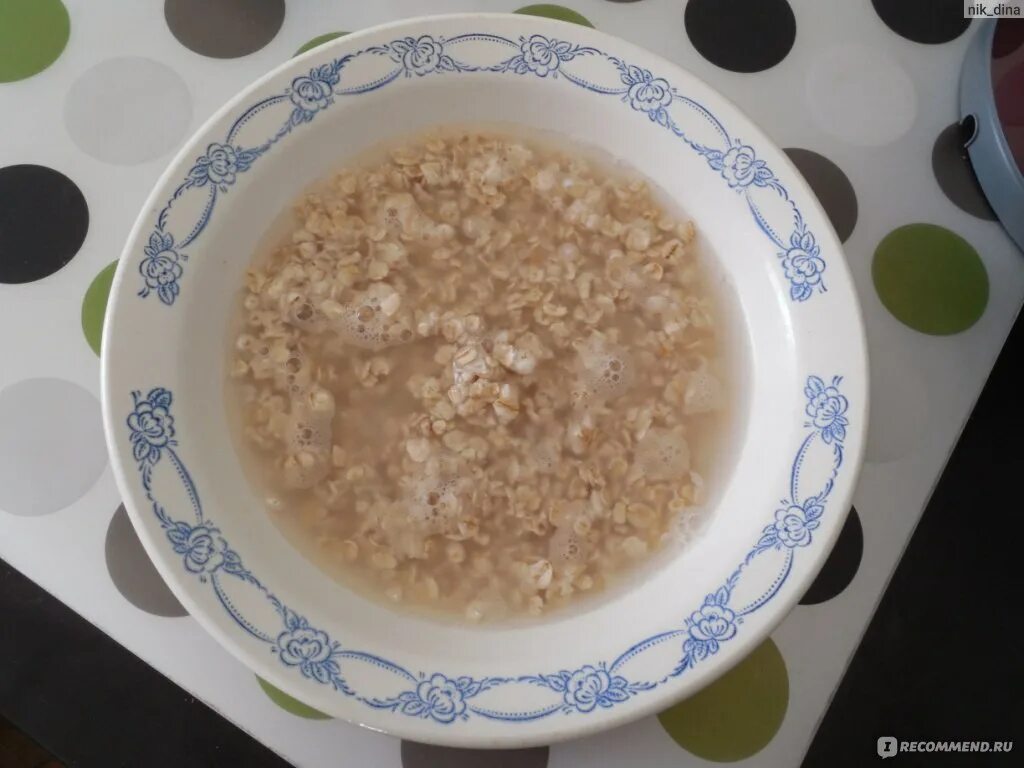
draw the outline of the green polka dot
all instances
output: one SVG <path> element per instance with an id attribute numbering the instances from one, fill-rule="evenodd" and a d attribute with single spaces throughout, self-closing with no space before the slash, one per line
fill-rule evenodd
<path id="1" fill-rule="evenodd" d="M 297 56 L 325 43 L 348 34 L 348 31 L 340 31 L 323 34 L 313 38 L 304 44 L 292 56 Z"/>
<path id="2" fill-rule="evenodd" d="M 954 232 L 937 225 L 918 223 L 900 227 L 886 236 L 876 248 L 872 268 L 873 281 L 881 301 L 898 320 L 920 332 L 936 335 L 954 334 L 970 328 L 982 315 L 988 302 L 989 290 L 988 276 L 980 257 L 970 244 Z"/>
<path id="3" fill-rule="evenodd" d="M 551 4 L 535 4 L 521 7 L 514 13 L 550 18 L 593 28 L 595 26 L 585 17 L 576 11 L 561 5 Z"/>
<path id="4" fill-rule="evenodd" d="M 748 758 L 763 749 L 773 738 L 782 723 L 788 705 L 789 685 L 785 663 L 774 641 L 768 639 L 738 665 L 705 689 L 658 715 L 659 722 L 671 738 L 684 748 L 698 757 L 717 762 L 731 762 Z"/>
<path id="5" fill-rule="evenodd" d="M 84 295 L 81 312 L 81 323 L 86 340 L 95 353 L 99 356 L 101 349 L 101 339 L 105 312 L 110 290 L 117 264 L 116 260 L 107 266 L 95 277 Z"/>
<path id="6" fill-rule="evenodd" d="M 261 678 L 257 676 L 259 685 L 271 700 L 281 708 L 296 716 L 316 720 L 324 720 L 331 719 L 329 716 L 303 703 L 283 692 Z"/>
<path id="7" fill-rule="evenodd" d="M 67 10 L 61 0 L 0 0 L 0 82 L 11 82 L 29 77 L 45 69 L 56 60 L 64 49 L 70 35 L 70 21 Z"/>

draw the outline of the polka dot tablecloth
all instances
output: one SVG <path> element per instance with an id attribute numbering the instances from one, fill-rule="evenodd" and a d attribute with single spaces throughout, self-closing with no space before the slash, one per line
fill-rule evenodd
<path id="1" fill-rule="evenodd" d="M 514 0 L 397 0 L 355 4 L 309 0 L 0 0 L 0 467 L 0 555 L 179 684 L 299 766 L 330 766 L 344 752 L 346 764 L 414 768 L 481 765 L 479 753 L 402 742 L 338 722 L 276 690 L 233 660 L 189 618 L 144 555 L 119 499 L 106 458 L 100 419 L 98 365 L 103 314 L 116 259 L 143 198 L 185 137 L 238 89 L 289 57 L 353 30 L 414 14 L 476 10 L 534 13 L 610 31 L 680 63 L 736 101 L 781 145 L 817 193 L 843 242 L 863 305 L 871 352 L 872 404 L 867 463 L 846 525 L 821 574 L 790 616 L 752 655 L 711 687 L 664 712 L 612 732 L 555 746 L 488 754 L 486 765 L 514 768 L 712 765 L 723 762 L 788 768 L 799 763 L 1024 299 L 1024 258 L 999 228 L 958 145 L 956 89 L 960 63 L 976 27 L 962 18 L 961 0 L 878 0 L 840 3 L 809 0 L 585 0 L 520 7 Z"/>

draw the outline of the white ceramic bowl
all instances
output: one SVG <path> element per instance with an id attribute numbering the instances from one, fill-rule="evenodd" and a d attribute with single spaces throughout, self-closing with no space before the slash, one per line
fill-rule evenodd
<path id="1" fill-rule="evenodd" d="M 859 307 L 838 240 L 810 190 L 781 151 L 728 101 L 682 69 L 633 45 L 590 29 L 526 16 L 462 15 L 404 21 L 350 35 L 288 62 L 234 98 L 198 131 L 162 176 L 133 229 L 115 276 L 103 341 L 103 399 L 106 429 L 117 480 L 141 540 L 163 577 L 192 615 L 232 653 L 273 685 L 331 715 L 419 741 L 466 746 L 523 746 L 578 736 L 654 712 L 703 687 L 751 651 L 799 599 L 828 553 L 847 513 L 862 454 L 867 416 L 867 360 Z M 744 435 L 730 478 L 701 540 L 634 587 L 584 611 L 514 628 L 458 627 L 406 616 L 365 600 L 325 577 L 280 536 L 245 480 L 226 423 L 224 397 L 228 320 L 243 274 L 268 224 L 306 185 L 369 145 L 432 125 L 483 121 L 516 123 L 557 132 L 608 151 L 654 180 L 691 215 L 736 293 L 746 345 Z"/>

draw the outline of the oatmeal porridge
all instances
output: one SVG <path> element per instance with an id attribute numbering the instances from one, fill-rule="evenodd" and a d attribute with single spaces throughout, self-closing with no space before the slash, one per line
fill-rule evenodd
<path id="1" fill-rule="evenodd" d="M 497 133 L 465 131 L 406 142 L 372 162 L 351 165 L 298 200 L 288 234 L 248 272 L 231 353 L 229 397 L 240 404 L 239 450 L 250 458 L 273 520 L 319 565 L 337 578 L 385 600 L 476 621 L 543 614 L 603 589 L 701 525 L 706 493 L 703 476 L 727 408 L 720 324 L 705 268 L 696 253 L 694 224 L 669 212 L 645 181 L 592 157 Z"/>

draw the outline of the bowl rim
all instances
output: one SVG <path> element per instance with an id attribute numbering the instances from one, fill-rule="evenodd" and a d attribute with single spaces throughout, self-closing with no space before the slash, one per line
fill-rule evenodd
<path id="1" fill-rule="evenodd" d="M 234 95 L 195 130 L 157 180 L 129 234 L 113 280 L 103 330 L 101 381 L 104 426 L 114 476 L 142 545 L 165 582 L 199 624 L 248 669 L 297 699 L 310 698 L 304 681 L 257 657 L 202 606 L 194 594 L 200 588 L 186 581 L 166 547 L 139 495 L 129 458 L 122 454 L 123 403 L 114 402 L 115 371 L 108 351 L 118 327 L 119 308 L 135 290 L 126 283 L 137 267 L 132 256 L 140 250 L 152 217 L 223 119 L 239 110 L 268 83 L 289 72 L 301 74 L 313 60 L 324 59 L 389 30 L 404 30 L 411 34 L 424 24 L 478 22 L 528 24 L 554 35 L 572 30 L 576 37 L 598 41 L 609 48 L 649 62 L 684 88 L 694 85 L 715 96 L 716 112 L 727 112 L 732 126 L 740 125 L 746 141 L 770 157 L 773 166 L 784 173 L 825 246 L 831 251 L 830 276 L 848 289 L 851 339 L 849 376 L 857 375 L 861 399 L 853 406 L 858 418 L 850 423 L 850 442 L 855 448 L 846 455 L 845 479 L 830 500 L 832 522 L 818 530 L 813 565 L 789 580 L 772 596 L 773 606 L 757 626 L 729 642 L 728 652 L 719 656 L 717 663 L 704 665 L 699 676 L 682 676 L 599 717 L 579 717 L 541 720 L 543 727 L 515 729 L 481 737 L 470 729 L 422 728 L 420 719 L 392 720 L 367 709 L 357 710 L 345 698 L 335 697 L 338 707 L 315 704 L 329 714 L 370 729 L 428 743 L 465 747 L 502 747 L 550 744 L 612 728 L 658 711 L 710 684 L 749 655 L 789 614 L 820 570 L 843 526 L 864 459 L 869 398 L 869 375 L 865 327 L 853 280 L 840 243 L 821 204 L 788 156 L 736 105 L 687 69 L 643 48 L 608 33 L 555 20 L 505 13 L 457 13 L 419 16 L 370 27 L 329 42 L 281 63 Z"/>

